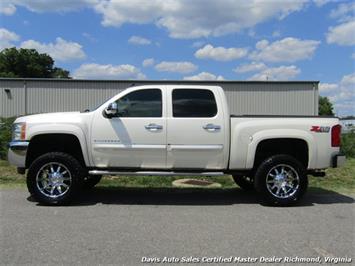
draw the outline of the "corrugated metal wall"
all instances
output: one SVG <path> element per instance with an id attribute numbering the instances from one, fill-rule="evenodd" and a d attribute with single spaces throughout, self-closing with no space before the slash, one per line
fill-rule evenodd
<path id="1" fill-rule="evenodd" d="M 82 110 L 96 106 L 126 88 L 134 85 L 155 84 L 178 84 L 219 85 L 225 90 L 231 113 L 237 115 L 249 114 L 278 115 L 318 115 L 318 82 L 312 82 L 229 82 L 221 82 L 217 81 L 205 82 L 177 81 L 111 81 L 73 80 L 66 81 L 60 80 L 52 80 L 30 79 L 25 80 L 11 79 L 0 79 L 1 99 L 0 117 L 5 117 L 36 113 L 66 111 L 73 111 Z"/>
<path id="2" fill-rule="evenodd" d="M 28 106 L 27 113 L 59 112 L 60 111 L 72 111 L 83 110 L 91 107 L 91 108 L 101 103 L 105 100 L 113 96 L 125 88 L 120 84 L 111 82 L 107 83 L 105 82 L 101 83 L 97 82 L 53 82 L 31 81 L 27 83 Z"/>
<path id="3" fill-rule="evenodd" d="M 307 83 L 306 84 L 290 83 L 277 84 L 273 83 L 261 83 L 257 84 L 249 83 L 245 83 L 241 84 L 226 84 L 224 87 L 229 104 L 231 113 L 239 115 L 243 114 L 288 115 L 318 115 L 318 106 L 315 106 L 315 102 L 318 102 L 318 91 L 316 97 L 317 101 L 314 100 L 313 84 Z"/>
<path id="4" fill-rule="evenodd" d="M 25 104 L 26 106 L 25 98 L 25 94 L 24 85 L 23 81 L 9 81 L 5 80 L 0 82 L 0 86 L 1 90 L 0 93 L 1 99 L 0 103 L 1 103 L 0 109 L 1 113 L 0 112 L 0 117 L 9 117 L 14 116 L 18 114 L 25 114 Z"/>

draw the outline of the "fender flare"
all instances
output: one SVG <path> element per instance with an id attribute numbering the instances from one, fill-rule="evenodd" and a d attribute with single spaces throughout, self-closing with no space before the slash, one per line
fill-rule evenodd
<path id="1" fill-rule="evenodd" d="M 29 141 L 34 137 L 41 135 L 60 134 L 64 134 L 71 135 L 75 136 L 78 140 L 81 147 L 81 149 L 84 161 L 86 166 L 90 165 L 88 154 L 88 146 L 86 140 L 85 135 L 83 131 L 80 127 L 74 125 L 62 124 L 51 124 L 49 128 L 48 125 L 35 125 L 29 128 L 29 129 L 26 136 Z"/>
<path id="2" fill-rule="evenodd" d="M 313 168 L 317 160 L 317 148 L 314 144 L 314 139 L 312 135 L 302 130 L 292 129 L 271 129 L 269 130 L 263 130 L 256 133 L 252 136 L 252 140 L 249 144 L 248 147 L 246 164 L 246 168 L 249 169 L 253 168 L 257 148 L 260 143 L 265 140 L 274 139 L 281 139 L 285 138 L 296 139 L 302 140 L 306 142 L 308 147 L 308 164 L 307 168 Z"/>

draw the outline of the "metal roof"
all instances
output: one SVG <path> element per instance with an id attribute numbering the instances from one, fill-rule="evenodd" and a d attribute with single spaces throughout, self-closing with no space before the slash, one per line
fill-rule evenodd
<path id="1" fill-rule="evenodd" d="M 313 80 L 315 81 L 309 80 L 283 81 L 256 81 L 250 80 L 252 81 L 238 80 L 124 80 L 90 79 L 75 79 L 53 78 L 6 78 L 0 77 L 0 81 L 28 81 L 57 82 L 115 82 L 136 83 L 134 82 L 141 83 L 150 83 L 161 84 L 184 83 L 269 83 L 267 84 L 274 83 L 286 83 L 290 84 L 294 83 L 296 84 L 315 83 L 317 84 L 321 81 Z"/>

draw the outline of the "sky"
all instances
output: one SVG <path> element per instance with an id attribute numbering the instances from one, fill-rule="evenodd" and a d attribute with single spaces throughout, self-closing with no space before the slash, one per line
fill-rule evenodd
<path id="1" fill-rule="evenodd" d="M 49 54 L 55 61 L 56 66 L 69 70 L 73 78 L 90 79 L 209 80 L 319 80 L 320 95 L 328 97 L 334 105 L 336 114 L 340 116 L 355 115 L 355 1 L 309 0 L 135 0 L 0 0 L 0 49 L 11 47 L 36 49 L 40 52 Z"/>

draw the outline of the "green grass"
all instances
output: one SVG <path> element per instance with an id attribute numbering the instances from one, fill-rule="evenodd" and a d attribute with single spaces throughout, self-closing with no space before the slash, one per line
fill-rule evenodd
<path id="1" fill-rule="evenodd" d="M 355 158 L 349 158 L 343 167 L 332 169 L 331 168 L 326 170 L 327 176 L 324 178 L 310 177 L 310 190 L 313 191 L 325 191 L 324 190 L 353 195 L 355 194 Z M 109 188 L 107 187 L 148 188 L 171 188 L 174 180 L 187 177 L 153 176 L 105 176 L 98 186 Z M 25 187 L 25 179 L 23 175 L 17 174 L 15 167 L 11 166 L 5 160 L 0 160 L 0 188 L 15 187 Z M 229 189 L 237 187 L 230 176 L 221 176 L 217 177 L 195 177 L 210 181 L 220 183 L 223 189 Z M 207 189 L 221 189 L 221 188 L 204 188 Z"/>
<path id="2" fill-rule="evenodd" d="M 351 194 L 355 194 L 355 158 L 350 158 L 346 161 L 345 165 L 339 168 L 330 168 L 326 170 L 326 177 L 324 178 L 311 177 L 309 184 L 312 189 L 319 189 L 319 188 L 327 190 L 335 191 L 340 193 Z"/>
<path id="3" fill-rule="evenodd" d="M 21 186 L 25 185 L 25 179 L 23 175 L 19 175 L 17 172 L 15 167 L 9 165 L 7 161 L 3 160 L 0 160 L 0 188 L 3 187 L 10 187 Z"/>

